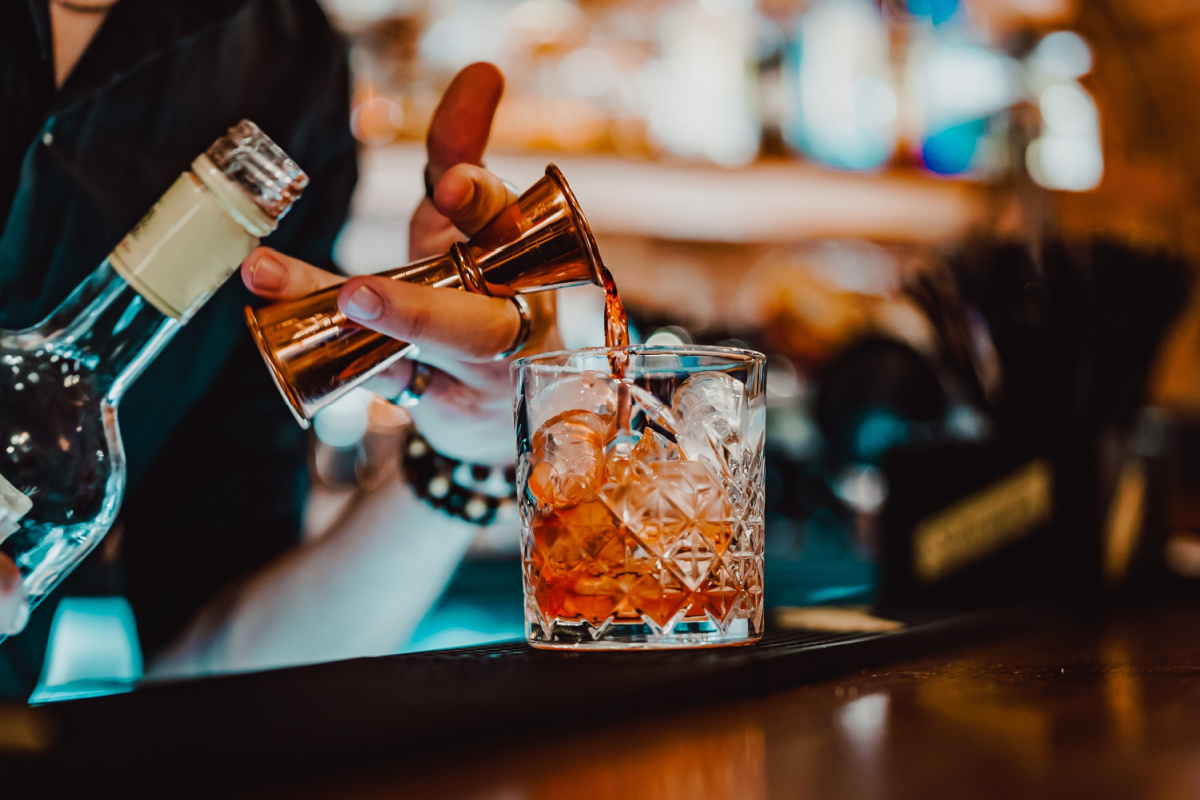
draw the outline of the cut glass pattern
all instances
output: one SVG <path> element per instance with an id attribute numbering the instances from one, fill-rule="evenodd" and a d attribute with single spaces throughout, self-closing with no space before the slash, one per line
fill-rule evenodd
<path id="1" fill-rule="evenodd" d="M 647 646 L 724 644 L 755 639 L 762 632 L 763 421 L 761 392 L 752 396 L 742 382 L 722 372 L 700 372 L 666 388 L 633 384 L 630 391 L 617 391 L 614 377 L 592 372 L 568 377 L 562 386 L 544 386 L 532 397 L 519 471 L 525 536 L 522 544 L 529 640 L 557 646 L 628 645 L 639 640 Z"/>

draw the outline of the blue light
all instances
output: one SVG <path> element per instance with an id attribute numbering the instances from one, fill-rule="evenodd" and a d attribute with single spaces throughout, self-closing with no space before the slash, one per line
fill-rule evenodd
<path id="1" fill-rule="evenodd" d="M 143 662 L 133 612 L 124 597 L 108 597 L 64 597 L 55 610 L 41 678 L 28 702 L 35 704 L 129 692 L 143 675 Z"/>
<path id="2" fill-rule="evenodd" d="M 959 5 L 958 0 L 908 0 L 908 9 L 913 16 L 929 18 L 934 25 L 939 25 L 952 19 L 958 11 Z"/>
<path id="3" fill-rule="evenodd" d="M 936 173 L 946 175 L 959 175 L 969 170 L 974 160 L 980 141 L 986 133 L 986 125 L 984 120 L 975 120 L 951 126 L 935 132 L 927 137 L 922 147 L 922 159 L 928 169 Z"/>
<path id="4" fill-rule="evenodd" d="M 874 588 L 874 584 L 857 584 L 859 585 L 832 586 L 816 590 L 810 593 L 807 598 L 807 604 L 819 605 L 850 601 L 869 595 Z"/>
<path id="5" fill-rule="evenodd" d="M 524 626 L 521 606 L 516 603 L 509 605 L 489 606 L 464 602 L 442 603 L 421 623 L 408 644 L 403 648 L 403 652 L 417 652 L 457 647 L 475 646 L 522 639 L 524 635 Z"/>
<path id="6" fill-rule="evenodd" d="M 908 423 L 892 413 L 884 410 L 872 410 L 865 413 L 859 425 L 855 439 L 855 449 L 857 457 L 864 463 L 877 463 L 890 448 L 905 441 L 909 431 Z"/>

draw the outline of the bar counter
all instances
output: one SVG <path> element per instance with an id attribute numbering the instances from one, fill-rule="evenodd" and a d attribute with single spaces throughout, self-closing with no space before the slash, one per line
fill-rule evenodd
<path id="1" fill-rule="evenodd" d="M 96 736 L 98 759 L 80 763 L 82 742 L 67 736 L 46 752 L 4 757 L 5 771 L 12 781 L 69 770 L 84 784 L 92 772 L 135 784 L 148 779 L 167 795 L 261 798 L 604 798 L 862 798 L 995 797 L 1179 798 L 1200 796 L 1200 608 L 1175 606 L 1089 619 L 1060 616 L 1021 620 L 1019 627 L 975 624 L 957 634 L 951 627 L 905 645 L 928 653 L 897 660 L 821 681 L 822 673 L 846 672 L 838 658 L 745 660 L 744 653 L 649 655 L 640 679 L 608 682 L 594 656 L 530 653 L 520 644 L 458 652 L 494 663 L 492 687 L 431 683 L 423 719 L 400 720 L 386 690 L 412 673 L 413 656 L 372 659 L 143 689 L 128 695 L 34 709 L 52 729 Z M 295 763 L 265 741 L 261 759 L 248 750 L 244 733 L 287 696 L 293 700 L 281 723 L 293 729 Z M 172 766 L 157 756 L 177 746 L 195 755 Z M 627 673 L 632 656 L 602 656 L 615 673 Z M 142 745 L 131 750 L 112 749 L 123 736 Z M 378 692 L 375 713 L 358 701 Z M 573 686 L 554 679 L 555 674 L 579 678 Z M 211 740 L 225 731 L 230 750 Z M 240 775 L 224 770 L 240 761 Z M 480 704 L 491 688 L 495 701 Z"/>

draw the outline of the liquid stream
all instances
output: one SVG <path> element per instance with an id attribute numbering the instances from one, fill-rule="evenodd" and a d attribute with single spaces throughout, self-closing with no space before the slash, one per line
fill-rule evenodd
<path id="1" fill-rule="evenodd" d="M 626 348 L 629 343 L 627 315 L 612 275 L 606 267 L 601 266 L 600 270 L 605 294 L 605 339 L 607 348 Z M 609 357 L 613 374 L 618 379 L 622 379 L 628 359 L 627 354 L 616 354 Z"/>

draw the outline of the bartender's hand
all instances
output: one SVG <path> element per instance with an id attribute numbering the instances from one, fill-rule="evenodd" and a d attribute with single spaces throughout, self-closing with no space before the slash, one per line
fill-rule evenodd
<path id="1" fill-rule="evenodd" d="M 9 635 L 19 633 L 23 628 L 29 615 L 25 589 L 18 569 L 11 559 L 0 552 L 0 635 Z"/>
<path id="2" fill-rule="evenodd" d="M 486 463 L 510 463 L 514 452 L 511 381 L 508 362 L 493 359 L 512 345 L 520 328 L 520 315 L 511 301 L 452 289 L 433 289 L 370 275 L 345 280 L 337 302 L 345 316 L 371 329 L 419 346 L 418 360 L 436 368 L 432 382 L 412 412 L 418 427 L 435 449 L 455 459 Z M 503 89 L 503 77 L 493 65 L 481 63 L 468 66 L 456 76 L 435 112 L 427 138 L 429 177 L 434 188 L 433 199 L 424 198 L 412 216 L 410 231 L 410 258 L 414 260 L 446 252 L 454 241 L 462 241 L 482 228 L 515 198 L 498 177 L 480 166 L 494 113 Z M 340 282 L 344 279 L 266 248 L 257 249 L 242 265 L 242 278 L 251 292 L 273 301 L 295 298 Z M 552 297 L 547 293 L 528 296 L 533 326 L 521 356 L 560 347 Z M 404 359 L 371 383 L 370 388 L 392 398 L 409 384 L 413 363 Z"/>

